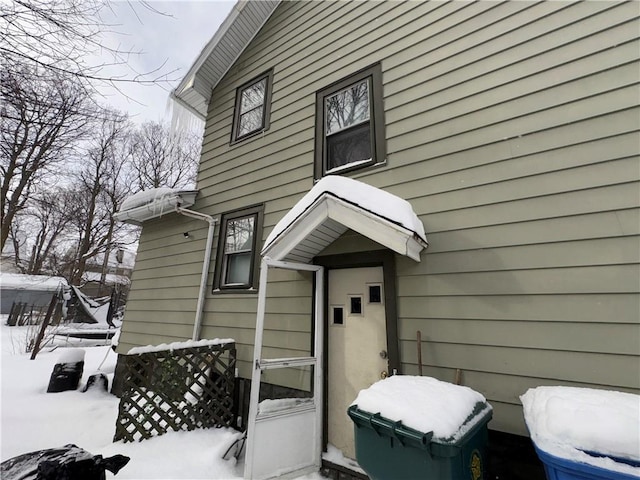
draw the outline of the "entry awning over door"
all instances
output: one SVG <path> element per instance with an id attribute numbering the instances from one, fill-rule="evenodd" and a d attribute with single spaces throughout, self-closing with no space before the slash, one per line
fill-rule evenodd
<path id="1" fill-rule="evenodd" d="M 310 263 L 313 258 L 349 229 L 354 231 L 398 253 L 420 262 L 420 252 L 428 245 L 423 225 L 408 202 L 390 193 L 350 178 L 335 176 L 327 176 L 320 180 L 285 216 L 275 227 L 267 239 L 262 251 L 262 255 L 273 259 L 304 263 Z"/>

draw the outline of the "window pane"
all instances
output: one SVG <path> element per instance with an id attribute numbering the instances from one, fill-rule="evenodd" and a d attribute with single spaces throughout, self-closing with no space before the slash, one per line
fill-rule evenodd
<path id="1" fill-rule="evenodd" d="M 259 406 L 258 410 L 260 414 L 265 414 L 288 410 L 292 408 L 313 405 L 313 382 L 314 368 L 311 364 L 306 366 L 290 367 L 264 370 L 260 377 L 259 400 Z"/>
<path id="2" fill-rule="evenodd" d="M 231 220 L 227 222 L 227 226 L 225 246 L 225 253 L 231 253 L 239 251 L 248 250 L 252 250 L 255 216 L 248 217 Z"/>
<path id="3" fill-rule="evenodd" d="M 242 93 L 240 112 L 242 114 L 257 107 L 262 105 L 264 102 L 265 90 L 267 79 L 263 78 L 262 80 L 244 89 Z"/>
<path id="4" fill-rule="evenodd" d="M 368 81 L 364 80 L 342 91 L 330 96 L 325 99 L 326 105 L 326 134 L 330 134 L 353 125 L 360 123 L 369 119 L 369 102 Z"/>
<path id="5" fill-rule="evenodd" d="M 333 324 L 339 325 L 343 325 L 344 323 L 344 311 L 343 307 L 332 307 L 333 313 Z"/>
<path id="6" fill-rule="evenodd" d="M 262 129 L 263 125 L 263 109 L 264 108 L 260 107 L 253 110 L 248 111 L 247 113 L 241 114 L 239 120 L 238 137 L 245 135 L 254 131 Z"/>
<path id="7" fill-rule="evenodd" d="M 369 303 L 381 303 L 381 286 L 379 285 L 373 285 L 369 286 Z"/>
<path id="8" fill-rule="evenodd" d="M 367 122 L 358 126 L 332 135 L 327 138 L 327 171 L 356 162 L 372 159 L 370 135 L 370 124 Z"/>
<path id="9" fill-rule="evenodd" d="M 362 297 L 357 296 L 355 297 L 350 297 L 350 313 L 353 314 L 358 314 L 356 315 L 362 314 Z"/>
<path id="10" fill-rule="evenodd" d="M 252 256 L 251 252 L 246 253 L 232 254 L 227 257 L 227 267 L 225 284 L 238 284 L 249 285 L 251 261 Z"/>

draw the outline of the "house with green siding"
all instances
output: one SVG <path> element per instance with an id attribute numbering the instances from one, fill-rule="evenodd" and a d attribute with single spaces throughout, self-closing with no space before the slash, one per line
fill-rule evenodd
<path id="1" fill-rule="evenodd" d="M 237 345 L 241 411 L 248 417 L 251 380 L 262 387 L 258 400 L 322 395 L 322 423 L 315 432 L 323 448 L 333 444 L 347 457 L 354 457 L 345 408 L 359 390 L 390 374 L 425 375 L 466 385 L 482 393 L 494 408 L 490 430 L 527 436 L 519 395 L 538 385 L 565 385 L 634 392 L 640 391 L 640 108 L 640 9 L 636 2 L 333 2 L 267 1 L 238 3 L 172 94 L 174 101 L 205 121 L 196 197 L 191 209 L 214 220 L 209 223 L 173 212 L 144 221 L 118 352 L 124 355 L 133 347 L 192 339 L 234 338 Z M 374 199 L 404 202 L 417 221 L 413 226 L 371 207 L 367 192 Z M 337 190 L 311 189 L 332 177 L 346 179 Z M 315 362 L 263 367 L 282 358 L 313 358 Z M 365 200 L 354 200 L 347 193 L 361 189 Z"/>

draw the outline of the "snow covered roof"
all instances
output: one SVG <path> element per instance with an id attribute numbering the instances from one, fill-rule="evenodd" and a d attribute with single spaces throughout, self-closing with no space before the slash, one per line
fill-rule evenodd
<path id="1" fill-rule="evenodd" d="M 177 206 L 185 208 L 192 206 L 195 202 L 195 198 L 198 192 L 197 190 L 180 190 L 162 187 L 139 192 L 125 199 L 119 211 L 114 214 L 115 219 L 123 222 L 138 225 L 145 221 L 155 218 L 160 217 L 164 214 L 173 212 Z"/>
<path id="2" fill-rule="evenodd" d="M 196 59 L 188 72 L 177 87 L 171 92 L 170 97 L 203 120 L 206 116 L 209 102 L 213 89 L 227 72 L 270 16 L 281 0 L 244 1 L 237 2 L 225 20 Z"/>
<path id="3" fill-rule="evenodd" d="M 105 274 L 105 283 L 114 285 L 117 284 L 122 285 L 126 285 L 130 284 L 130 279 L 126 276 L 122 275 L 110 274 Z M 86 282 L 99 282 L 102 277 L 101 273 L 97 272 L 84 272 L 82 279 Z"/>
<path id="4" fill-rule="evenodd" d="M 286 260 L 307 263 L 349 228 L 380 244 L 420 262 L 420 253 L 428 244 L 423 225 L 408 202 L 390 193 L 350 178 L 339 176 L 326 176 L 319 181 L 276 225 L 266 240 L 261 254 L 276 260 Z"/>
<path id="5" fill-rule="evenodd" d="M 30 275 L 10 273 L 0 273 L 0 289 L 25 290 L 52 291 L 56 291 L 60 285 L 67 285 L 67 281 L 62 277 L 39 275 Z"/>

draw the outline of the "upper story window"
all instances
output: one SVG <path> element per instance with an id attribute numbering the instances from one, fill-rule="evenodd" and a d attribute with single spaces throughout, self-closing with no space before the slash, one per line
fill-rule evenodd
<path id="1" fill-rule="evenodd" d="M 244 139 L 268 129 L 273 72 L 269 71 L 243 85 L 237 89 L 233 124 L 232 143 Z"/>
<path id="2" fill-rule="evenodd" d="M 315 179 L 320 178 L 325 175 L 344 172 L 385 162 L 384 115 L 382 97 L 382 89 L 381 66 L 377 64 L 348 77 L 316 93 L 316 132 L 315 155 Z"/>
<path id="3" fill-rule="evenodd" d="M 245 290 L 257 288 L 258 256 L 259 241 L 262 230 L 262 224 L 263 206 L 261 205 L 223 214 L 222 217 L 214 282 L 214 290 Z"/>

